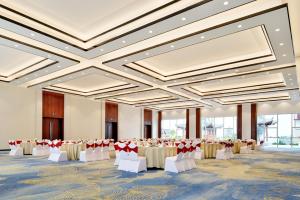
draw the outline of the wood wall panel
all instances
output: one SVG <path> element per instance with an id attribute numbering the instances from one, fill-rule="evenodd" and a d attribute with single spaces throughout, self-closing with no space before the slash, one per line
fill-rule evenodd
<path id="1" fill-rule="evenodd" d="M 251 139 L 257 140 L 257 105 L 255 104 L 251 104 Z"/>
<path id="2" fill-rule="evenodd" d="M 196 138 L 201 138 L 201 112 L 200 108 L 196 108 Z"/>
<path id="3" fill-rule="evenodd" d="M 144 109 L 144 125 L 152 125 L 152 110 Z"/>
<path id="4" fill-rule="evenodd" d="M 186 138 L 189 139 L 189 109 L 186 109 Z"/>
<path id="5" fill-rule="evenodd" d="M 42 97 L 43 105 L 43 117 L 58 118 L 64 118 L 64 94 L 56 93 L 45 91 L 43 91 L 43 99 Z"/>
<path id="6" fill-rule="evenodd" d="M 237 139 L 242 139 L 242 105 L 237 105 Z"/>
<path id="7" fill-rule="evenodd" d="M 158 138 L 161 138 L 161 127 L 162 115 L 162 111 L 158 111 Z"/>
<path id="8" fill-rule="evenodd" d="M 108 122 L 118 122 L 118 104 L 109 102 L 106 102 L 105 105 L 105 121 Z"/>

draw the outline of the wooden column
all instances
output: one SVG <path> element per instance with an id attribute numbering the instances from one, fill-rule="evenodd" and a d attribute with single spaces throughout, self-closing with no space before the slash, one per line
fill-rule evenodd
<path id="1" fill-rule="evenodd" d="M 255 103 L 253 104 L 251 104 L 251 139 L 257 140 L 257 107 Z"/>
<path id="2" fill-rule="evenodd" d="M 196 138 L 201 138 L 201 112 L 200 108 L 196 108 Z"/>
<path id="3" fill-rule="evenodd" d="M 158 111 L 158 138 L 161 138 L 161 127 L 162 115 L 162 111 Z"/>
<path id="4" fill-rule="evenodd" d="M 242 139 L 242 105 L 237 105 L 237 139 Z"/>
<path id="5" fill-rule="evenodd" d="M 186 109 L 186 139 L 189 139 L 189 109 Z"/>

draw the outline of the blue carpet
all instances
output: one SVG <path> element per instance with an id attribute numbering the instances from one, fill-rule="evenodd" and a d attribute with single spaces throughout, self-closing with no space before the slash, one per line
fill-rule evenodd
<path id="1" fill-rule="evenodd" d="M 224 200 L 231 199 L 246 200 L 251 199 L 255 200 L 266 199 L 291 199 L 300 200 L 300 156 L 299 152 L 256 152 L 250 155 L 236 155 L 234 159 L 226 161 L 212 160 L 205 160 L 197 161 L 197 168 L 190 171 L 178 174 L 166 173 L 162 170 L 149 170 L 148 172 L 136 174 L 127 172 L 118 171 L 113 164 L 113 160 L 107 161 L 101 161 L 90 163 L 81 163 L 77 161 L 58 163 L 49 162 L 45 157 L 35 158 L 31 156 L 25 156 L 21 158 L 8 157 L 7 152 L 0 152 L 0 199 L 7 200 L 14 199 L 18 200 L 51 199 L 156 199 L 178 200 L 217 199 Z"/>

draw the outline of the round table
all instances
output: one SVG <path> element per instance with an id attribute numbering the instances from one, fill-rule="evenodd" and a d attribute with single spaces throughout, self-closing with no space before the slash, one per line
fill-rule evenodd
<path id="1" fill-rule="evenodd" d="M 165 158 L 168 157 L 176 156 L 177 152 L 176 147 L 160 147 L 156 146 L 152 147 L 139 146 L 138 151 L 138 155 L 141 156 L 146 157 L 147 167 L 150 168 L 164 168 L 165 162 Z"/>
<path id="2" fill-rule="evenodd" d="M 31 155 L 34 147 L 36 146 L 36 142 L 32 141 L 22 141 L 21 145 L 20 145 L 23 149 L 23 154 L 26 155 Z"/>
<path id="3" fill-rule="evenodd" d="M 66 151 L 67 153 L 68 160 L 79 160 L 80 155 L 80 151 L 84 151 L 85 149 L 85 144 L 83 143 L 64 143 L 60 148 L 61 151 Z"/>

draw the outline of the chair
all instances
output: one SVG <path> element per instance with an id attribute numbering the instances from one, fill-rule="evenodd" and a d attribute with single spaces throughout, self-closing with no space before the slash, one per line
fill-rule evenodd
<path id="1" fill-rule="evenodd" d="M 184 149 L 185 145 L 183 143 L 179 143 L 177 147 L 177 154 L 176 156 L 168 157 L 165 160 L 165 168 L 164 170 L 168 172 L 178 173 L 186 170 L 184 168 L 186 160 L 182 158 L 186 156 L 185 155 Z"/>
<path id="2" fill-rule="evenodd" d="M 198 160 L 202 160 L 204 158 L 203 153 L 203 151 L 201 151 L 201 142 L 199 141 L 194 141 L 192 145 L 196 147 L 194 155 L 194 158 Z"/>
<path id="3" fill-rule="evenodd" d="M 84 151 L 80 151 L 80 156 L 79 160 L 83 162 L 87 162 L 94 161 L 96 160 L 95 155 L 93 152 L 94 150 L 95 144 L 93 142 L 90 142 L 86 143 L 86 149 Z"/>
<path id="4" fill-rule="evenodd" d="M 244 146 L 241 146 L 240 149 L 240 154 L 249 154 L 253 153 L 252 146 L 252 141 L 248 142 L 245 143 L 248 145 Z"/>
<path id="5" fill-rule="evenodd" d="M 95 144 L 94 142 L 95 147 L 94 145 L 94 152 L 93 150 L 94 158 L 96 161 L 104 159 L 101 157 L 103 157 L 102 154 L 103 145 L 103 141 L 101 140 L 97 140 Z"/>
<path id="6" fill-rule="evenodd" d="M 108 140 L 104 140 L 103 144 L 102 153 L 102 159 L 105 160 L 109 160 L 110 159 L 109 152 L 109 147 L 110 141 Z"/>
<path id="7" fill-rule="evenodd" d="M 144 157 L 139 157 L 138 154 L 138 148 L 136 144 L 132 143 L 128 144 L 130 145 L 124 144 L 126 145 L 120 152 L 120 157 L 118 169 L 119 170 L 127 171 L 137 173 L 143 171 L 147 171 L 146 158 Z M 121 156 L 121 152 L 125 152 L 126 149 L 127 151 L 127 155 L 124 153 L 123 155 L 125 156 Z"/>
<path id="8" fill-rule="evenodd" d="M 228 159 L 226 155 L 226 153 L 225 142 L 220 142 L 221 146 L 222 144 L 222 149 L 217 149 L 216 154 L 216 159 L 219 160 L 227 160 Z"/>
<path id="9" fill-rule="evenodd" d="M 115 153 L 116 157 L 114 164 L 115 165 L 119 165 L 120 156 L 119 151 L 118 143 L 119 144 L 118 142 L 114 144 Z"/>
<path id="10" fill-rule="evenodd" d="M 58 140 L 54 140 L 56 141 L 49 141 L 50 156 L 49 156 L 48 160 L 52 161 L 57 162 L 67 161 L 68 160 L 67 156 L 67 152 L 65 151 L 61 151 L 60 148 L 62 144 L 62 142 Z"/>
<path id="11" fill-rule="evenodd" d="M 9 153 L 10 156 L 14 156 L 21 157 L 24 155 L 23 152 L 23 148 L 21 146 L 22 141 L 20 140 L 12 141 L 14 140 L 9 140 L 9 146 L 11 150 Z"/>
<path id="12" fill-rule="evenodd" d="M 43 147 L 44 143 L 43 141 L 36 141 L 36 145 L 33 149 L 32 154 L 34 156 L 41 156 L 48 155 L 45 153 L 47 153 Z"/>
<path id="13" fill-rule="evenodd" d="M 43 142 L 43 148 L 42 146 L 45 155 L 49 155 L 50 153 L 49 147 L 48 144 L 48 140 L 43 140 L 42 144 Z"/>

